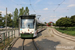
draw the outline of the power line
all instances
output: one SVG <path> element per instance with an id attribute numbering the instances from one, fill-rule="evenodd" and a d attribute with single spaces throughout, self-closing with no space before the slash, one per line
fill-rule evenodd
<path id="1" fill-rule="evenodd" d="M 33 7 L 31 3 L 31 0 L 29 0 L 31 8 L 32 8 L 35 13 L 36 13 L 36 12 Z M 23 4 L 17 4 L 17 3 L 12 1 L 14 4 L 19 5 L 25 5 Z"/>
<path id="2" fill-rule="evenodd" d="M 61 5 L 59 3 L 58 5 L 54 11 Z"/>
<path id="3" fill-rule="evenodd" d="M 59 4 L 61 5 L 65 0 L 62 0 L 64 1 Z"/>
<path id="4" fill-rule="evenodd" d="M 31 0 L 29 0 L 30 2 L 30 6 L 31 4 Z"/>
<path id="5" fill-rule="evenodd" d="M 56 11 L 56 9 L 66 0 L 62 0 L 64 1 L 59 4 L 58 5 L 54 11 Z"/>
<path id="6" fill-rule="evenodd" d="M 33 7 L 31 3 L 31 0 L 29 0 L 31 8 L 32 8 L 35 13 L 36 13 L 36 12 Z"/>

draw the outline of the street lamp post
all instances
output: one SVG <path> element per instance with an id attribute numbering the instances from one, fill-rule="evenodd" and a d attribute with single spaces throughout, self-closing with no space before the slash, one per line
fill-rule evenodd
<path id="1" fill-rule="evenodd" d="M 6 38 L 7 36 L 7 7 L 6 10 L 6 17 L 5 21 L 6 33 Z"/>

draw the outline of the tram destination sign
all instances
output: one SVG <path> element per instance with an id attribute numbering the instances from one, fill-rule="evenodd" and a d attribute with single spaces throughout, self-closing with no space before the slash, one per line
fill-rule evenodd
<path id="1" fill-rule="evenodd" d="M 34 15 L 27 15 L 29 16 L 25 15 L 24 16 L 20 16 L 22 20 L 23 19 L 35 19 L 36 16 Z"/>

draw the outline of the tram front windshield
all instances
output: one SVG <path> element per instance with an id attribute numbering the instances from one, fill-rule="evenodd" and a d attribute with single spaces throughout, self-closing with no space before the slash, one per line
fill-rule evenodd
<path id="1" fill-rule="evenodd" d="M 34 19 L 22 19 L 21 22 L 22 20 L 21 27 L 22 28 L 28 28 L 33 29 L 34 27 Z"/>

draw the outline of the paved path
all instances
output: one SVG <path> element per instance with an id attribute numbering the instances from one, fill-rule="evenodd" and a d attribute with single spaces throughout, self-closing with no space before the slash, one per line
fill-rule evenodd
<path id="1" fill-rule="evenodd" d="M 39 33 L 37 39 L 36 37 L 35 41 L 40 50 L 75 50 L 75 42 L 70 41 L 63 38 L 57 37 L 59 36 L 54 35 L 51 28 L 47 28 L 47 29 Z M 35 49 L 32 43 L 32 40 L 26 39 L 25 43 L 24 44 L 24 49 L 27 50 L 35 50 Z M 22 39 L 19 39 L 15 44 L 12 49 L 13 50 L 21 50 L 23 41 Z"/>
<path id="2" fill-rule="evenodd" d="M 35 46 L 33 44 L 32 39 L 25 39 L 24 43 L 23 42 L 23 39 L 19 38 L 19 39 L 15 44 L 12 49 L 13 50 L 22 50 L 23 48 L 23 44 L 24 44 L 24 49 L 25 50 L 36 50 Z"/>
<path id="3" fill-rule="evenodd" d="M 26 39 L 24 43 L 24 50 L 36 50 L 36 49 L 32 41 L 32 39 Z"/>
<path id="4" fill-rule="evenodd" d="M 21 39 L 19 38 L 13 47 L 12 50 L 21 50 L 22 48 L 23 39 Z"/>
<path id="5" fill-rule="evenodd" d="M 70 41 L 63 38 L 57 37 L 59 36 L 54 35 L 51 28 L 47 28 L 46 30 L 40 33 L 38 38 L 35 39 L 36 42 L 40 49 L 41 50 L 75 50 L 75 42 Z"/>

